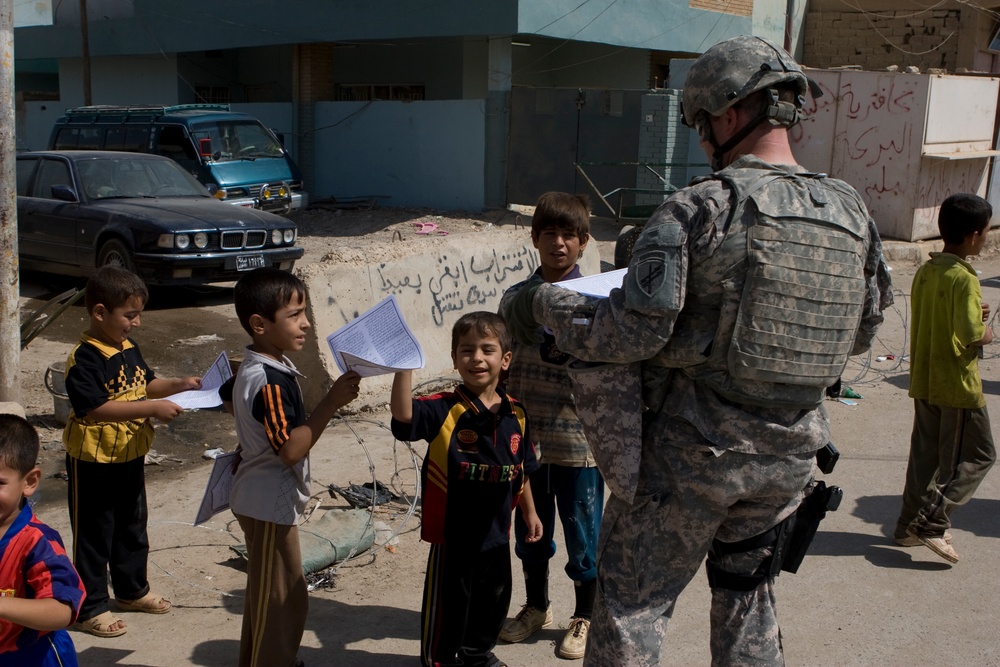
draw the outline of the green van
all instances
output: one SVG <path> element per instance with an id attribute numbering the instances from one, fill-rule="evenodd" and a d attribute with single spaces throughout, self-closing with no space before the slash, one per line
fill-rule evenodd
<path id="1" fill-rule="evenodd" d="M 301 173 L 275 134 L 254 117 L 247 114 L 232 112 L 227 104 L 187 104 L 171 106 L 116 106 L 98 105 L 69 109 L 56 122 L 49 141 L 49 150 L 112 150 L 151 153 L 166 156 L 176 161 L 207 187 L 215 197 L 232 204 L 259 209 L 283 215 L 308 206 L 308 194 L 304 191 Z"/>

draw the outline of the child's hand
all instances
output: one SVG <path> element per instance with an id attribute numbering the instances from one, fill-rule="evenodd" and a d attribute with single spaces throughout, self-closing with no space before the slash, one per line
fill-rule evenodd
<path id="1" fill-rule="evenodd" d="M 982 321 L 986 323 L 989 319 L 991 310 L 990 305 L 986 302 L 982 302 L 982 309 L 983 312 L 982 317 Z"/>
<path id="2" fill-rule="evenodd" d="M 336 404 L 339 408 L 353 401 L 359 394 L 360 382 L 361 376 L 355 371 L 349 371 L 336 379 L 328 394 L 328 398 Z"/>
<path id="3" fill-rule="evenodd" d="M 201 388 L 201 377 L 193 376 L 189 376 L 191 377 L 177 378 L 178 388 L 177 392 L 199 389 Z"/>
<path id="4" fill-rule="evenodd" d="M 183 408 L 172 401 L 160 399 L 149 401 L 149 406 L 152 412 L 151 417 L 162 422 L 168 423 L 183 412 Z"/>
<path id="5" fill-rule="evenodd" d="M 541 539 L 543 532 L 542 524 L 537 514 L 533 512 L 530 515 L 522 512 L 522 517 L 526 525 L 527 531 L 525 537 L 525 542 L 532 543 L 539 541 Z"/>

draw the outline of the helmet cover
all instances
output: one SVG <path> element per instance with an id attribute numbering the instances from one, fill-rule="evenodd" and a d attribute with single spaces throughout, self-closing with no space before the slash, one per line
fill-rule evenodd
<path id="1" fill-rule="evenodd" d="M 753 36 L 739 36 L 719 43 L 704 52 L 691 66 L 685 82 L 682 100 L 683 121 L 688 127 L 695 127 L 695 118 L 703 111 L 713 116 L 718 116 L 732 106 L 755 92 L 784 83 L 794 84 L 799 99 L 803 99 L 810 86 L 807 78 L 801 68 L 785 50 L 764 38 Z"/>

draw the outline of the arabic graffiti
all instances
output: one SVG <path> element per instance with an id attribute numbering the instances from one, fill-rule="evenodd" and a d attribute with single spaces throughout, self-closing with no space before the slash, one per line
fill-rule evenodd
<path id="1" fill-rule="evenodd" d="M 539 265 L 536 250 L 526 245 L 508 252 L 499 252 L 495 249 L 459 258 L 443 254 L 430 264 L 430 269 L 414 269 L 386 263 L 376 266 L 376 288 L 383 297 L 392 294 L 427 308 L 433 322 L 436 327 L 450 326 L 451 320 L 445 314 L 470 310 L 496 310 L 504 290 L 527 277 Z"/>

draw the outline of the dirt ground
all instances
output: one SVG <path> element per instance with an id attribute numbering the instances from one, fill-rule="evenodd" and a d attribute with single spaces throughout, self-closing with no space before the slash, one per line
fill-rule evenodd
<path id="1" fill-rule="evenodd" d="M 843 506 L 822 525 L 811 554 L 798 574 L 779 577 L 778 593 L 788 665 L 837 664 L 847 665 L 1000 664 L 995 633 L 989 625 L 997 594 L 999 481 L 989 476 L 972 502 L 956 514 L 955 541 L 963 560 L 952 568 L 925 549 L 896 549 L 887 536 L 895 519 L 905 466 L 912 410 L 906 394 L 907 296 L 915 263 L 893 262 L 898 297 L 871 355 L 850 363 L 844 381 L 865 397 L 854 406 L 828 401 L 841 461 L 831 481 L 846 488 Z M 235 664 L 245 575 L 240 559 L 229 549 L 243 540 L 231 514 L 225 511 L 199 527 L 191 526 L 212 464 L 201 455 L 206 449 L 234 447 L 235 433 L 228 415 L 198 410 L 157 429 L 154 464 L 147 465 L 151 546 L 149 574 L 153 589 L 174 601 L 174 611 L 164 616 L 123 613 L 130 632 L 119 638 L 103 639 L 72 632 L 83 667 L 195 665 L 217 667 Z M 310 616 L 300 654 L 309 667 L 417 666 L 419 614 L 426 545 L 418 540 L 419 515 L 411 506 L 424 445 L 396 443 L 387 430 L 388 414 L 378 411 L 353 414 L 332 423 L 313 451 L 314 522 L 329 509 L 347 505 L 325 488 L 378 481 L 390 486 L 400 499 L 378 508 L 371 517 L 381 529 L 374 548 L 325 573 L 311 596 Z M 232 311 L 230 286 L 192 290 L 154 290 L 137 337 L 146 358 L 162 376 L 199 374 L 222 349 L 236 355 L 246 342 Z M 46 367 L 64 359 L 86 322 L 83 308 L 75 307 L 61 317 L 22 352 L 22 386 L 27 414 L 42 434 L 45 477 L 35 512 L 61 532 L 69 547 L 61 431 L 53 420 L 53 399 L 42 383 Z M 518 214 L 507 210 L 469 216 L 385 209 L 305 211 L 298 219 L 307 262 L 316 260 L 332 247 L 378 241 L 415 233 L 414 222 L 435 224 L 452 234 L 477 234 L 492 225 L 515 225 Z M 708 588 L 700 572 L 682 595 L 666 636 L 661 665 L 708 664 Z M 550 574 L 555 624 L 520 645 L 499 645 L 496 654 L 513 666 L 543 667 L 567 664 L 554 653 L 572 611 L 572 589 L 562 570 L 561 545 Z M 43 297 L 66 289 L 66 284 L 37 275 L 22 279 L 22 311 L 28 313 Z M 976 263 L 982 272 L 985 298 L 1000 311 L 1000 257 L 994 254 Z M 1000 380 L 994 347 L 980 364 L 991 409 L 1000 415 Z M 593 231 L 602 259 L 610 259 L 617 225 L 598 220 Z M 524 595 L 515 559 L 513 614 Z M 936 628 L 931 639 L 923 629 Z"/>

